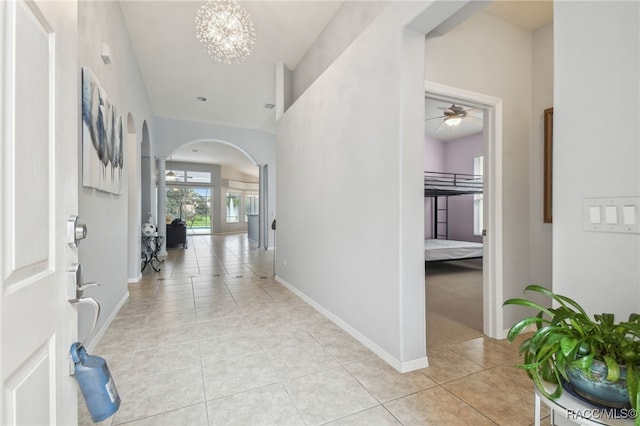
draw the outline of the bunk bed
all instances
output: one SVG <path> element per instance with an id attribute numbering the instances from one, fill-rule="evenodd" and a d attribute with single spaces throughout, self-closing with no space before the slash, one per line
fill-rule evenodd
<path id="1" fill-rule="evenodd" d="M 424 196 L 432 198 L 433 224 L 433 239 L 425 239 L 425 262 L 479 258 L 483 256 L 483 248 L 482 243 L 448 240 L 448 197 L 470 194 L 483 194 L 483 176 L 455 173 L 434 172 L 424 171 Z"/>

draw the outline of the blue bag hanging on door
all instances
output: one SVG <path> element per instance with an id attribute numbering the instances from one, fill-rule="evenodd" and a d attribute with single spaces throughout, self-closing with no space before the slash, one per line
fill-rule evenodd
<path id="1" fill-rule="evenodd" d="M 93 421 L 97 423 L 106 419 L 117 412 L 121 401 L 105 359 L 100 357 L 87 354 L 86 349 L 78 342 L 71 345 L 70 354 L 74 364 L 74 373 L 79 385 L 89 412 Z"/>

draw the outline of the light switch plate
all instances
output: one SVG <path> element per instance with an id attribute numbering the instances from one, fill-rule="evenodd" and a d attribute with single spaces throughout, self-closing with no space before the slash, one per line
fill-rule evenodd
<path id="1" fill-rule="evenodd" d="M 583 231 L 600 232 L 629 233 L 640 233 L 640 197 L 604 197 L 600 198 L 585 198 L 583 202 L 582 215 Z"/>

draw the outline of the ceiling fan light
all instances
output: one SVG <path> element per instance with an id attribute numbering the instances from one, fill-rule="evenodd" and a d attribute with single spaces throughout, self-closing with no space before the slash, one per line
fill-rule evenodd
<path id="1" fill-rule="evenodd" d="M 448 117 L 444 119 L 444 122 L 449 126 L 455 126 L 459 125 L 462 121 L 462 118 L 460 117 L 454 116 L 452 117 Z"/>

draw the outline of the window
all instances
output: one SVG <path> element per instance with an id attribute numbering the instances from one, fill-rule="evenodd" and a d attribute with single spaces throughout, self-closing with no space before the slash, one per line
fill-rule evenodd
<path id="1" fill-rule="evenodd" d="M 189 183 L 195 183 L 199 184 L 206 183 L 211 183 L 211 174 L 212 173 L 208 172 L 187 171 L 186 174 L 186 182 Z"/>
<path id="2" fill-rule="evenodd" d="M 240 208 L 241 192 L 232 192 L 230 191 L 226 193 L 226 200 L 225 204 L 226 208 L 226 223 L 240 223 Z"/>
<path id="3" fill-rule="evenodd" d="M 183 170 L 169 169 L 169 168 L 165 171 L 168 175 L 172 171 L 175 176 L 165 176 L 165 181 L 169 183 L 178 183 L 201 184 L 206 184 L 211 183 L 211 172 L 206 172 L 187 170 Z"/>
<path id="4" fill-rule="evenodd" d="M 484 228 L 483 219 L 483 194 L 474 194 L 474 210 L 473 214 L 474 218 L 474 236 L 482 236 L 482 232 Z M 483 175 L 483 156 L 479 156 L 474 158 L 474 175 L 482 177 Z"/>
<path id="5" fill-rule="evenodd" d="M 166 211 L 173 219 L 180 218 L 186 222 L 191 229 L 211 230 L 211 198 L 212 188 L 208 187 L 182 186 L 169 185 L 166 191 Z"/>
<path id="6" fill-rule="evenodd" d="M 248 222 L 247 214 L 258 214 L 259 204 L 259 198 L 257 194 L 249 193 L 245 193 L 244 198 L 244 222 Z"/>

